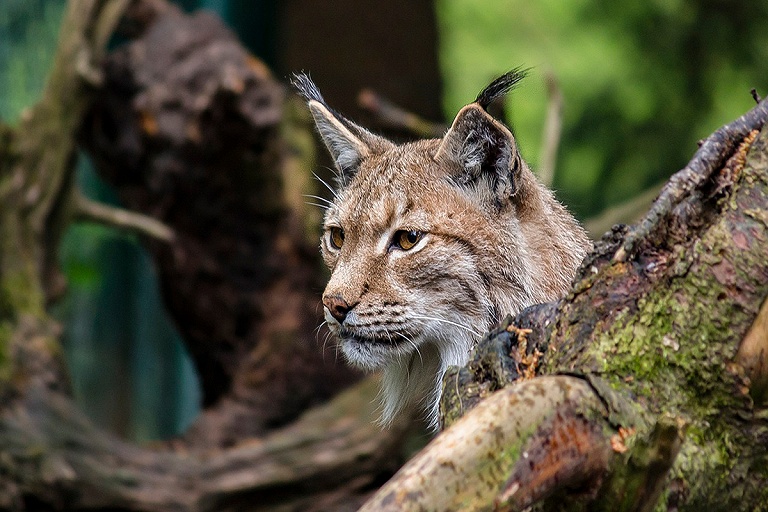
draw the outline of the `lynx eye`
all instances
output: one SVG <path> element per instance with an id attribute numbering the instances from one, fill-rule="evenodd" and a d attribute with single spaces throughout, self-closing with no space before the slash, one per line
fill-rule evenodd
<path id="1" fill-rule="evenodd" d="M 413 230 L 408 231 L 400 230 L 395 233 L 394 240 L 394 244 L 399 248 L 403 250 L 407 251 L 413 248 L 419 241 L 423 237 L 423 233 L 419 231 Z"/>
<path id="2" fill-rule="evenodd" d="M 330 228 L 329 235 L 329 240 L 332 247 L 336 249 L 341 249 L 345 237 L 344 230 L 339 227 L 334 226 Z"/>

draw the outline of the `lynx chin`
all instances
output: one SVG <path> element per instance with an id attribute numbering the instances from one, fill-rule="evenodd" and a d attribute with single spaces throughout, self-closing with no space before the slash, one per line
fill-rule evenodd
<path id="1" fill-rule="evenodd" d="M 322 297 L 326 322 L 338 339 L 342 353 L 351 364 L 366 370 L 383 370 L 382 423 L 387 425 L 403 408 L 420 403 L 432 428 L 438 428 L 442 376 L 450 365 L 465 365 L 470 351 L 484 332 L 507 314 L 515 314 L 527 306 L 556 299 L 566 292 L 578 266 L 592 245 L 582 228 L 546 187 L 539 183 L 520 155 L 511 131 L 487 112 L 488 105 L 516 85 L 525 75 L 516 69 L 493 81 L 473 102 L 460 110 L 444 138 L 397 144 L 368 131 L 331 110 L 309 77 L 299 73 L 292 82 L 308 103 L 318 130 L 335 163 L 337 188 L 325 214 L 321 251 L 332 274 Z"/>

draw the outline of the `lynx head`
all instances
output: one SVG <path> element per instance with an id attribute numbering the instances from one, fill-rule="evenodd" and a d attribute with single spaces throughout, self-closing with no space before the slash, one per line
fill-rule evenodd
<path id="1" fill-rule="evenodd" d="M 368 370 L 383 369 L 383 423 L 387 423 L 404 407 L 420 401 L 432 426 L 437 427 L 442 376 L 449 365 L 466 365 L 469 352 L 481 334 L 506 314 L 515 314 L 526 306 L 556 298 L 564 292 L 589 245 L 583 230 L 546 188 L 539 184 L 521 157 L 511 131 L 487 113 L 487 104 L 513 87 L 524 75 L 514 70 L 491 83 L 472 104 L 462 108 L 444 137 L 397 145 L 349 121 L 328 107 L 314 84 L 304 75 L 294 76 L 294 84 L 307 101 L 318 130 L 336 165 L 337 190 L 325 214 L 321 251 L 332 274 L 323 295 L 325 317 L 331 331 L 338 337 L 342 353 L 351 364 Z"/>

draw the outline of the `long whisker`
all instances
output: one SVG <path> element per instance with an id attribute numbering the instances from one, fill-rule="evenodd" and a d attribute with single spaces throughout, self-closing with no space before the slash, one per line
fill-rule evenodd
<path id="1" fill-rule="evenodd" d="M 338 199 L 339 197 L 336 191 L 326 182 L 315 173 L 313 171 L 313 176 L 325 186 L 332 194 L 334 198 Z"/>
<path id="2" fill-rule="evenodd" d="M 325 362 L 326 354 L 326 347 L 328 339 L 328 333 L 326 332 L 323 339 L 321 351 L 323 362 Z"/>
<path id="3" fill-rule="evenodd" d="M 462 329 L 473 334 L 478 337 L 482 337 L 481 333 L 467 326 L 441 318 L 436 317 L 422 316 L 413 315 L 413 318 L 425 320 L 430 320 L 439 322 L 454 326 Z"/>
<path id="4" fill-rule="evenodd" d="M 310 194 L 303 194 L 302 197 L 310 198 L 315 199 L 321 201 L 329 206 L 333 204 L 333 201 L 327 199 L 321 196 L 314 195 Z"/>
<path id="5" fill-rule="evenodd" d="M 317 336 L 318 336 L 320 331 L 323 326 L 327 325 L 327 321 L 323 321 L 314 329 L 313 333 Z"/>
<path id="6" fill-rule="evenodd" d="M 399 332 L 394 332 L 398 335 L 404 339 L 412 346 L 419 357 L 422 365 L 423 367 L 423 359 L 420 351 L 418 347 L 414 341 L 410 338 L 403 334 Z"/>
<path id="7" fill-rule="evenodd" d="M 322 210 L 326 210 L 330 207 L 327 205 L 310 202 L 305 202 L 305 204 L 315 206 L 321 208 Z"/>
<path id="8" fill-rule="evenodd" d="M 328 343 L 333 339 L 333 334 L 330 330 L 326 330 L 323 337 L 321 349 L 322 356 L 324 362 L 326 357 L 327 347 Z M 323 321 L 314 329 L 314 333 L 317 341 L 319 341 L 319 335 L 322 328 L 327 325 L 327 321 Z M 338 361 L 339 357 L 338 350 L 339 349 L 338 344 L 334 344 L 335 349 L 334 360 Z"/>
<path id="9" fill-rule="evenodd" d="M 326 349 L 327 347 L 327 343 L 329 339 L 330 332 L 326 330 L 322 343 L 321 352 L 323 356 L 323 360 L 325 360 Z M 323 326 L 327 324 L 327 321 L 324 321 L 315 328 L 314 333 L 316 338 L 319 342 L 319 335 L 321 330 Z"/>

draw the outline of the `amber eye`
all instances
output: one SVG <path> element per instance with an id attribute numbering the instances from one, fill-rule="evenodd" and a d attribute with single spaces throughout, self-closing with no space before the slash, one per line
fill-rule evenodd
<path id="1" fill-rule="evenodd" d="M 344 230 L 336 226 L 330 228 L 329 238 L 331 246 L 336 249 L 341 249 L 344 241 Z"/>
<path id="2" fill-rule="evenodd" d="M 406 251 L 412 249 L 418 242 L 422 238 L 423 234 L 422 232 L 414 230 L 407 231 L 403 230 L 395 232 L 394 242 L 397 247 L 401 249 Z"/>

